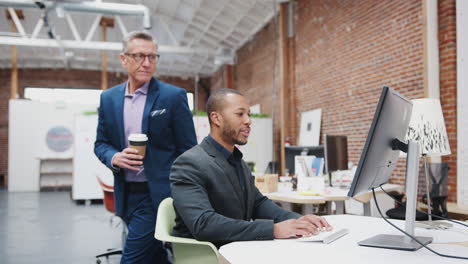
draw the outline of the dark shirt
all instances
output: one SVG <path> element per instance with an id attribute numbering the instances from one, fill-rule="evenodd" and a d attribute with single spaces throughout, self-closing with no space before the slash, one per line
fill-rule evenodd
<path id="1" fill-rule="evenodd" d="M 242 189 L 245 194 L 245 176 L 243 172 L 242 165 L 242 163 L 241 163 L 243 155 L 238 148 L 234 147 L 234 151 L 232 153 L 228 150 L 209 135 L 208 134 L 207 138 L 214 146 L 217 149 L 221 152 L 228 162 L 236 171 L 238 179 Z"/>

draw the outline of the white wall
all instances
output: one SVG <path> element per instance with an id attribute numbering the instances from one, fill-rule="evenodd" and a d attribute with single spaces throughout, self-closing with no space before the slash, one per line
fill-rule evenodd
<path id="1" fill-rule="evenodd" d="M 468 53 L 468 1 L 464 0 L 457 0 L 456 4 L 457 20 L 457 102 L 457 152 L 457 201 L 459 205 L 468 208 L 468 120 Z"/>
<path id="2" fill-rule="evenodd" d="M 9 182 L 8 189 L 11 191 L 39 191 L 39 167 L 41 159 L 69 159 L 73 157 L 73 146 L 65 152 L 54 152 L 47 147 L 46 140 L 46 136 L 49 129 L 58 126 L 63 126 L 73 132 L 74 123 L 73 115 L 88 110 L 96 110 L 87 106 L 46 103 L 35 101 L 14 99 L 9 101 L 9 139 L 8 168 Z"/>

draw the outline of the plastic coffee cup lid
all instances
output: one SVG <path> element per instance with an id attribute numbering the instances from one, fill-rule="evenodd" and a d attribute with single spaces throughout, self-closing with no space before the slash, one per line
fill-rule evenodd
<path id="1" fill-rule="evenodd" d="M 147 141 L 148 139 L 148 138 L 146 134 L 130 134 L 128 138 L 129 141 L 138 141 L 136 142 Z"/>

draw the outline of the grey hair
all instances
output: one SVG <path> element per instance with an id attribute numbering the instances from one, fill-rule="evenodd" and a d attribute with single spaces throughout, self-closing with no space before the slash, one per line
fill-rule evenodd
<path id="1" fill-rule="evenodd" d="M 141 39 L 151 41 L 155 44 L 156 48 L 158 46 L 156 41 L 151 34 L 145 31 L 134 31 L 127 33 L 124 37 L 122 42 L 123 50 L 122 48 L 122 53 L 124 53 L 128 52 L 128 43 L 134 39 Z"/>

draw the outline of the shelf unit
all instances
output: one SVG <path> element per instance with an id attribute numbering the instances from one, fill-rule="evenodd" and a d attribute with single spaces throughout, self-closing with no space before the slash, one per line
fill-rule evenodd
<path id="1" fill-rule="evenodd" d="M 39 190 L 46 190 L 67 189 L 71 189 L 72 184 L 73 166 L 73 159 L 69 158 L 57 159 L 53 159 L 48 158 L 44 159 L 40 159 L 40 169 Z"/>

